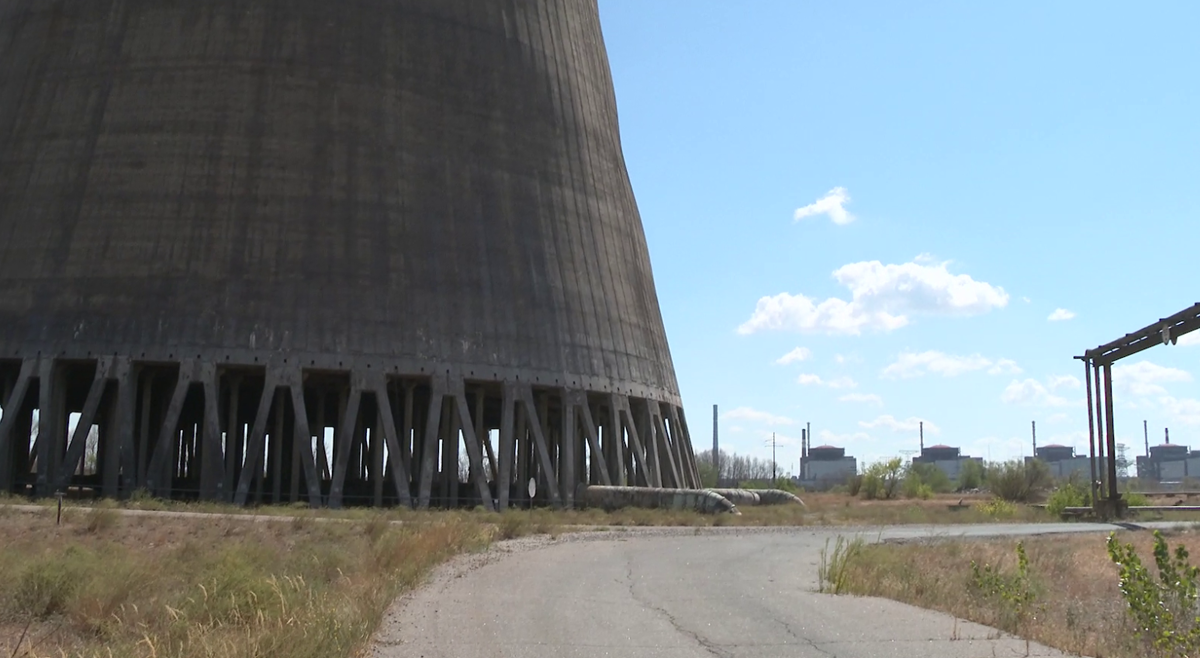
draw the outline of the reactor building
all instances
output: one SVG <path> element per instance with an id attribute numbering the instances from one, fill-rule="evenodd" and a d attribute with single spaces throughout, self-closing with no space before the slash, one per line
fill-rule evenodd
<path id="1" fill-rule="evenodd" d="M 528 501 L 569 507 L 584 483 L 695 488 L 699 480 L 653 281 L 645 236 L 623 159 L 614 93 L 595 0 L 0 0 L 0 491 L 42 496 L 64 491 L 120 497 L 142 489 L 156 496 L 271 503 L 500 507 Z"/>

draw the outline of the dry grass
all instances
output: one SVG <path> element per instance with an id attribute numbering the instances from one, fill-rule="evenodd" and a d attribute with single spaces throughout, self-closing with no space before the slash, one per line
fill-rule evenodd
<path id="1" fill-rule="evenodd" d="M 1139 658 L 1149 655 L 1146 645 L 1134 637 L 1118 587 L 1117 571 L 1106 553 L 1104 537 L 1091 534 L 1032 538 L 1023 540 L 1029 560 L 1029 578 L 1034 597 L 1032 612 L 1022 618 L 1000 600 L 983 596 L 972 585 L 971 561 L 1000 567 L 1006 574 L 1014 572 L 1016 564 L 1016 539 L 870 545 L 862 547 L 846 566 L 844 592 L 888 598 L 944 612 L 1021 635 L 1035 641 L 1076 654 L 1117 658 Z M 1125 533 L 1120 539 L 1134 542 L 1144 560 L 1150 560 L 1152 539 L 1148 533 Z M 1200 535 L 1183 531 L 1168 538 L 1172 546 L 1183 542 L 1195 556 L 1200 550 Z"/>
<path id="2" fill-rule="evenodd" d="M 806 506 L 792 505 L 740 507 L 741 516 L 703 514 L 687 510 L 643 509 L 629 508 L 608 512 L 600 509 L 560 510 L 539 507 L 530 512 L 525 509 L 511 509 L 503 515 L 501 534 L 551 533 L 568 527 L 605 526 L 684 526 L 693 527 L 726 526 L 874 525 L 1057 521 L 1040 508 L 1021 505 L 998 509 L 989 507 L 990 495 L 941 494 L 927 500 L 915 499 L 869 500 L 838 493 L 801 493 Z M 391 521 L 425 523 L 443 513 L 393 508 L 384 509 L 354 508 L 339 510 L 312 508 L 302 504 L 252 507 L 236 507 L 219 503 L 167 501 L 136 496 L 131 500 L 121 502 L 121 508 L 148 511 L 360 521 L 381 518 Z M 478 509 L 453 513 L 485 523 L 496 523 L 496 516 Z M 70 507 L 116 507 L 110 501 L 67 501 Z M 43 499 L 34 503 L 52 509 L 55 501 Z M 9 502 L 28 503 L 25 499 L 0 499 L 0 507 Z"/>
<path id="3" fill-rule="evenodd" d="M 319 657 L 355 655 L 377 627 L 388 604 L 404 589 L 415 586 L 434 565 L 456 553 L 485 546 L 494 532 L 465 515 L 441 514 L 426 522 L 397 526 L 381 515 L 352 523 L 316 523 L 303 518 L 287 523 L 256 523 L 226 518 L 125 517 L 110 509 L 67 510 L 62 526 L 55 526 L 53 511 L 33 513 L 8 512 L 0 515 L 0 656 L 303 656 Z"/>
<path id="4" fill-rule="evenodd" d="M 513 510 L 499 516 L 478 510 L 454 512 L 354 509 L 337 511 L 294 506 L 239 508 L 214 504 L 168 502 L 139 497 L 121 506 L 132 509 L 211 514 L 207 516 L 123 515 L 111 501 L 86 505 L 69 500 L 61 527 L 54 524 L 54 501 L 40 501 L 36 512 L 19 511 L 5 503 L 25 502 L 10 498 L 0 501 L 0 656 L 333 656 L 355 655 L 378 625 L 387 606 L 399 593 L 418 584 L 433 566 L 459 552 L 481 548 L 493 540 L 593 527 L 652 526 L 750 526 L 932 523 L 1006 520 L 980 510 L 985 499 L 967 500 L 968 508 L 951 510 L 958 496 L 930 500 L 866 501 L 838 494 L 806 494 L 807 507 L 792 505 L 745 508 L 741 517 L 672 510 Z M 1024 508 L 1010 510 L 1013 520 L 1049 519 L 1044 513 Z M 246 514 L 287 518 L 255 521 Z"/>

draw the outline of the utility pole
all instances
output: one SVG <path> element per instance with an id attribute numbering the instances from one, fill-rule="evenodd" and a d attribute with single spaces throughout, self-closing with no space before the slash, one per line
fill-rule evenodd
<path id="1" fill-rule="evenodd" d="M 775 432 L 772 432 L 771 440 L 770 441 L 772 449 L 772 480 L 773 484 L 777 477 L 776 452 L 776 436 Z"/>

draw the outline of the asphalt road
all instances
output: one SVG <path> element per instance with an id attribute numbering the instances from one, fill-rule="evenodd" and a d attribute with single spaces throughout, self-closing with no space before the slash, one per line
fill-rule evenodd
<path id="1" fill-rule="evenodd" d="M 485 555 L 464 558 L 442 570 L 429 584 L 394 604 L 376 638 L 372 654 L 377 658 L 434 658 L 600 656 L 877 658 L 1026 656 L 1026 641 L 1001 635 L 996 630 L 941 614 L 881 599 L 840 597 L 815 593 L 820 549 L 842 529 L 798 529 L 722 530 L 697 534 L 660 530 L 582 535 L 556 541 L 517 541 Z M 1064 524 L 898 527 L 860 531 L 868 539 L 1046 534 L 1057 532 L 1109 532 L 1114 525 Z M 1062 653 L 1033 643 L 1028 656 L 1056 656 Z"/>

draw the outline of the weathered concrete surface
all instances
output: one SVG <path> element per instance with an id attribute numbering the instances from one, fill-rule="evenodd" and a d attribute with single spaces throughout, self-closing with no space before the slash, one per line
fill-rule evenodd
<path id="1" fill-rule="evenodd" d="M 609 533 L 547 543 L 535 548 L 501 547 L 501 553 L 471 557 L 441 572 L 428 586 L 396 604 L 388 614 L 371 653 L 375 658 L 519 656 L 525 657 L 604 656 L 872 658 L 1025 656 L 1026 641 L 1001 635 L 993 629 L 887 600 L 831 596 L 815 593 L 819 551 L 837 532 L 826 529 L 719 529 L 698 534 L 686 531 Z M 1115 527 L 1092 523 L 953 527 L 914 527 L 861 531 L 869 539 L 1110 531 Z M 1032 643 L 1029 656 L 1059 656 L 1059 652 Z"/>
<path id="2" fill-rule="evenodd" d="M 92 0 L 0 1 L 0 359 L 52 354 L 77 360 L 105 353 L 170 364 L 186 358 L 252 367 L 273 358 L 325 369 L 348 369 L 350 363 L 413 374 L 454 371 L 481 381 L 520 381 L 678 402 L 678 390 L 660 314 L 642 225 L 621 152 L 616 103 L 595 0 L 502 1 L 452 0 Z"/>

